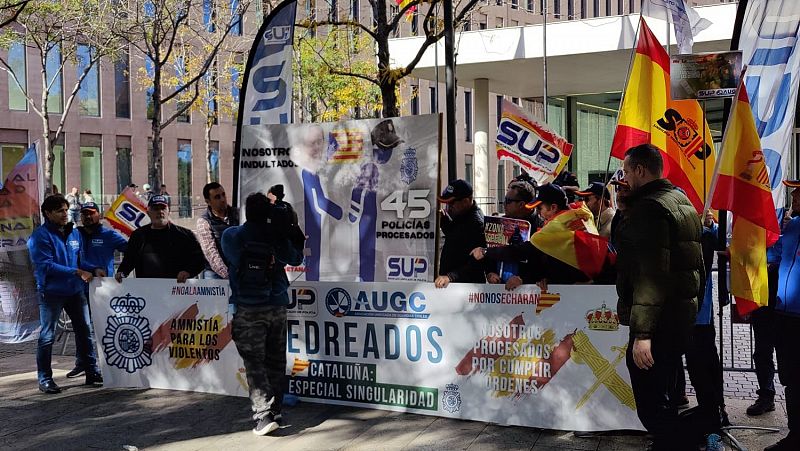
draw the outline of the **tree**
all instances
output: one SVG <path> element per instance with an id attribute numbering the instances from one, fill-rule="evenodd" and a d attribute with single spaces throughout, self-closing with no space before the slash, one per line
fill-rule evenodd
<path id="1" fill-rule="evenodd" d="M 5 28 L 0 38 L 0 46 L 6 49 L 17 43 L 24 43 L 26 47 L 35 49 L 40 65 L 41 96 L 35 100 L 25 81 L 19 79 L 5 57 L 0 57 L 0 67 L 8 72 L 10 80 L 23 92 L 31 109 L 40 117 L 42 125 L 42 147 L 46 154 L 44 182 L 48 194 L 52 189 L 52 170 L 54 159 L 53 146 L 61 137 L 67 117 L 86 77 L 103 57 L 114 57 L 120 49 L 120 44 L 109 31 L 114 25 L 114 17 L 109 14 L 110 2 L 102 0 L 32 0 L 17 13 L 14 24 Z M 63 100 L 63 72 L 71 64 L 78 68 L 77 80 Z M 59 114 L 55 129 L 51 124 L 51 113 Z"/>
<path id="2" fill-rule="evenodd" d="M 326 26 L 364 32 L 373 42 L 377 64 L 376 71 L 363 73 L 356 70 L 340 68 L 332 65 L 327 65 L 331 74 L 357 78 L 377 86 L 380 90 L 381 96 L 383 117 L 394 117 L 400 115 L 398 103 L 398 87 L 401 80 L 410 75 L 428 48 L 444 36 L 444 30 L 436 16 L 437 6 L 443 4 L 443 0 L 413 0 L 403 2 L 403 6 L 387 12 L 387 4 L 395 5 L 394 0 L 369 0 L 372 12 L 371 21 L 339 20 L 336 15 L 330 14 L 326 20 L 306 19 L 299 22 L 297 26 L 315 29 L 321 26 Z M 423 5 L 429 8 L 422 14 L 422 30 L 424 39 L 415 56 L 408 65 L 394 69 L 390 67 L 391 60 L 388 41 L 396 33 L 401 22 L 408 13 L 421 14 L 415 11 Z M 454 26 L 458 26 L 463 23 L 479 0 L 462 0 L 455 5 Z"/>
<path id="3" fill-rule="evenodd" d="M 310 35 L 302 36 L 296 40 L 294 64 L 295 104 L 299 106 L 301 121 L 317 122 L 322 121 L 336 121 L 348 116 L 358 119 L 365 116 L 373 116 L 372 112 L 379 110 L 381 99 L 380 89 L 372 83 L 359 78 L 335 74 L 329 69 L 333 67 L 350 72 L 361 73 L 373 73 L 378 69 L 375 60 L 370 54 L 372 39 L 366 34 L 344 29 L 334 29 L 324 35 Z"/>
<path id="4" fill-rule="evenodd" d="M 15 22 L 21 13 L 31 0 L 0 0 L 0 29 Z"/>
<path id="5" fill-rule="evenodd" d="M 243 16 L 250 4 L 249 0 L 234 0 L 227 4 L 234 7 L 222 7 L 227 0 L 218 1 L 212 0 L 116 0 L 115 7 L 117 17 L 121 18 L 114 30 L 115 34 L 139 51 L 145 60 L 151 134 L 152 144 L 148 161 L 148 181 L 155 190 L 160 191 L 163 160 L 160 138 L 162 130 L 188 111 L 201 97 L 201 85 L 206 73 L 210 70 L 232 30 L 242 26 Z M 175 102 L 176 108 L 174 112 L 165 116 L 162 111 L 162 106 Z"/>

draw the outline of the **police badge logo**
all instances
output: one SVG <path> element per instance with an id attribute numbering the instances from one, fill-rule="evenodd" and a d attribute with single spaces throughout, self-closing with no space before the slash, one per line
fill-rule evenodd
<path id="1" fill-rule="evenodd" d="M 152 332 L 147 318 L 142 317 L 138 314 L 144 309 L 146 303 L 144 299 L 131 296 L 128 292 L 125 296 L 115 297 L 110 300 L 110 306 L 117 314 L 108 317 L 106 331 L 102 339 L 102 343 L 106 360 L 108 364 L 132 373 L 151 364 L 152 344 Z"/>
<path id="2" fill-rule="evenodd" d="M 461 402 L 461 398 L 460 394 L 459 385 L 455 384 L 447 384 L 446 388 L 443 392 L 442 403 L 445 410 L 451 413 L 454 413 L 460 410 Z"/>
<path id="3" fill-rule="evenodd" d="M 401 175 L 401 180 L 408 185 L 409 185 L 416 180 L 418 173 L 418 161 L 416 155 L 416 148 L 409 148 L 404 151 L 400 169 Z"/>

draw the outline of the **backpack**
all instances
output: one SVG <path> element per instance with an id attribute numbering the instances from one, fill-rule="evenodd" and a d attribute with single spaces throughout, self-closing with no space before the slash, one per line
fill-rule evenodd
<path id="1" fill-rule="evenodd" d="M 274 250 L 272 245 L 268 243 L 259 241 L 249 241 L 245 243 L 239 262 L 237 278 L 240 295 L 254 297 L 269 295 L 272 287 L 272 273 L 275 265 Z"/>

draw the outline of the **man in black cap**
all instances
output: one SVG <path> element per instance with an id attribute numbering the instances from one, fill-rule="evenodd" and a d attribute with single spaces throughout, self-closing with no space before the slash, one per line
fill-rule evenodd
<path id="1" fill-rule="evenodd" d="M 204 268 L 205 262 L 200 245 L 191 230 L 172 224 L 169 218 L 169 207 L 167 199 L 160 195 L 154 195 L 149 200 L 147 213 L 151 223 L 134 231 L 130 238 L 127 250 L 115 276 L 118 283 L 135 269 L 137 278 L 174 278 L 179 283 L 184 283 L 188 278 L 197 276 Z"/>
<path id="2" fill-rule="evenodd" d="M 84 265 L 93 268 L 93 276 L 98 277 L 112 276 L 114 271 L 114 259 L 115 251 L 124 252 L 127 247 L 127 240 L 115 230 L 104 226 L 101 222 L 99 207 L 93 202 L 87 202 L 82 205 L 80 212 L 82 227 L 77 228 L 81 236 L 81 250 L 80 257 Z M 88 366 L 80 353 L 76 353 L 76 361 L 75 368 L 66 374 L 67 378 L 74 378 L 82 375 Z M 89 295 L 87 283 L 84 290 L 88 300 Z"/>
<path id="3" fill-rule="evenodd" d="M 544 290 L 548 284 L 571 284 L 588 281 L 589 277 L 580 270 L 536 248 L 531 242 L 527 241 L 522 243 L 488 249 L 484 247 L 473 249 L 471 255 L 477 260 L 481 260 L 486 257 L 496 260 L 526 262 L 529 269 L 527 277 L 507 284 L 505 288 L 512 290 L 523 283 L 527 284 L 540 283 Z M 536 208 L 546 223 L 560 213 L 569 210 L 566 193 L 560 186 L 553 184 L 546 184 L 539 187 L 536 199 L 525 206 L 529 208 Z"/>
<path id="4" fill-rule="evenodd" d="M 592 182 L 587 189 L 574 193 L 583 198 L 586 205 L 593 214 L 595 222 L 599 235 L 608 238 L 611 232 L 611 223 L 613 219 L 615 211 L 610 204 L 610 193 L 606 187 L 600 182 Z"/>
<path id="5" fill-rule="evenodd" d="M 486 241 L 484 227 L 484 215 L 473 199 L 473 188 L 466 180 L 458 179 L 451 182 L 444 190 L 438 200 L 443 204 L 441 212 L 442 218 L 440 222 L 445 241 L 441 252 L 439 266 L 439 274 L 435 281 L 436 288 L 445 288 L 450 282 L 471 283 L 486 283 L 483 266 L 469 256 L 471 250 L 477 247 L 486 248 Z"/>

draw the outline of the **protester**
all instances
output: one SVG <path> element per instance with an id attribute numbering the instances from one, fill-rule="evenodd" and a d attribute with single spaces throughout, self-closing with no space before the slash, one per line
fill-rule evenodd
<path id="1" fill-rule="evenodd" d="M 440 255 L 439 274 L 435 280 L 435 287 L 444 288 L 451 282 L 468 283 L 485 283 L 486 279 L 484 273 L 483 266 L 469 256 L 471 250 L 477 247 L 484 248 L 486 244 L 484 225 L 484 215 L 473 199 L 473 188 L 466 180 L 456 179 L 448 184 L 439 199 L 442 204 L 440 225 L 445 239 Z"/>
<path id="2" fill-rule="evenodd" d="M 611 206 L 611 196 L 609 190 L 600 182 L 592 182 L 586 190 L 574 192 L 576 195 L 582 197 L 587 206 L 594 216 L 595 224 L 598 230 L 599 235 L 606 238 L 610 237 L 611 229 L 611 223 L 614 217 L 615 211 Z"/>
<path id="3" fill-rule="evenodd" d="M 64 197 L 68 203 L 69 207 L 69 221 L 73 223 L 75 227 L 78 223 L 80 214 L 80 198 L 79 191 L 77 187 L 72 187 L 70 192 Z"/>
<path id="4" fill-rule="evenodd" d="M 280 419 L 286 379 L 286 348 L 287 332 L 286 323 L 289 283 L 284 268 L 286 264 L 297 265 L 302 261 L 302 243 L 298 246 L 293 245 L 286 233 L 285 225 L 291 221 L 286 211 L 270 205 L 266 196 L 260 192 L 248 196 L 245 203 L 246 223 L 241 226 L 232 226 L 226 229 L 222 236 L 222 252 L 228 264 L 231 293 L 229 307 L 233 314 L 232 333 L 235 344 L 244 364 L 253 414 L 256 425 L 252 433 L 263 436 L 277 429 Z"/>
<path id="5" fill-rule="evenodd" d="M 160 194 L 166 198 L 169 205 L 170 204 L 171 206 L 171 196 L 169 192 L 167 191 L 167 187 L 165 184 L 161 184 L 160 189 Z"/>
<path id="6" fill-rule="evenodd" d="M 552 183 L 561 187 L 565 192 L 569 203 L 575 202 L 576 196 L 576 192 L 580 190 L 579 183 L 575 174 L 569 171 L 565 167 Z"/>
<path id="7" fill-rule="evenodd" d="M 675 383 L 676 365 L 687 346 L 696 317 L 702 281 L 705 277 L 700 238 L 702 225 L 692 203 L 668 181 L 662 178 L 663 161 L 658 149 L 648 143 L 627 150 L 623 164 L 623 175 L 631 190 L 630 196 L 625 199 L 626 211 L 616 231 L 618 276 L 617 287 L 619 298 L 617 309 L 621 324 L 631 326 L 626 358 L 639 418 L 653 438 L 653 450 L 692 449 L 691 437 L 679 430 L 677 410 L 670 402 L 671 390 Z"/>
<path id="8" fill-rule="evenodd" d="M 205 264 L 201 247 L 191 230 L 173 224 L 170 220 L 170 215 L 166 198 L 159 195 L 153 195 L 148 203 L 147 213 L 151 223 L 135 230 L 131 235 L 126 252 L 115 276 L 118 283 L 135 269 L 137 278 L 174 278 L 179 283 L 183 283 L 189 278 L 194 277 L 202 271 Z"/>
<path id="9" fill-rule="evenodd" d="M 706 277 L 703 300 L 699 307 L 693 331 L 692 341 L 686 352 L 687 369 L 697 398 L 698 406 L 681 414 L 684 424 L 689 424 L 693 427 L 687 433 L 697 433 L 696 439 L 701 440 L 705 437 L 709 449 L 719 449 L 711 446 L 713 442 L 720 442 L 721 427 L 728 424 L 724 401 L 723 371 L 715 341 L 716 333 L 713 321 L 714 311 L 714 302 L 713 283 L 711 270 L 717 239 L 718 227 L 712 212 L 707 211 L 704 219 L 701 240 L 704 265 Z M 677 380 L 682 382 L 685 391 L 685 379 L 682 359 L 677 360 Z M 680 406 L 676 399 L 671 399 L 673 406 Z M 685 393 L 678 393 L 679 396 L 685 397 Z"/>
<path id="10" fill-rule="evenodd" d="M 95 201 L 93 196 L 92 191 L 88 189 L 84 191 L 83 196 L 83 202 L 81 203 L 94 203 Z"/>
<path id="11" fill-rule="evenodd" d="M 114 276 L 114 251 L 123 252 L 127 249 L 127 240 L 115 230 L 106 227 L 100 222 L 101 218 L 99 208 L 93 201 L 82 204 L 81 213 L 82 227 L 77 228 L 81 236 L 81 249 L 80 258 L 83 264 L 93 269 L 93 276 L 98 277 Z M 84 373 L 87 366 L 81 355 L 76 353 L 76 363 L 74 369 L 67 373 L 67 378 L 78 377 Z M 88 300 L 88 285 L 85 285 L 85 293 Z"/>
<path id="12" fill-rule="evenodd" d="M 222 254 L 220 241 L 223 232 L 229 227 L 239 225 L 239 216 L 237 211 L 227 203 L 226 193 L 223 186 L 217 182 L 212 182 L 205 185 L 203 189 L 203 196 L 208 206 L 205 212 L 197 219 L 196 228 L 196 234 L 205 258 L 205 268 L 202 273 L 204 279 L 228 279 L 227 265 Z"/>
<path id="13" fill-rule="evenodd" d="M 795 260 L 800 250 L 800 216 L 796 216 L 784 225 L 780 239 L 770 250 L 773 255 L 771 260 L 779 266 L 778 287 L 774 314 L 775 342 L 779 379 L 785 388 L 786 408 L 789 432 L 787 436 L 776 443 L 766 448 L 765 451 L 787 451 L 800 449 L 800 350 L 797 346 L 797 335 L 800 327 L 800 277 Z M 800 206 L 800 180 L 786 181 L 783 183 L 792 188 L 792 212 L 797 211 Z"/>
<path id="14" fill-rule="evenodd" d="M 479 261 L 486 257 L 494 260 L 513 261 L 520 263 L 526 262 L 521 266 L 527 270 L 521 277 L 510 279 L 506 284 L 506 289 L 511 290 L 522 284 L 531 284 L 536 283 L 546 290 L 548 284 L 571 284 L 590 281 L 589 277 L 580 270 L 563 261 L 540 250 L 530 240 L 522 243 L 492 248 L 481 247 L 472 249 L 470 256 Z M 526 208 L 536 208 L 546 223 L 561 213 L 569 210 L 566 194 L 562 188 L 554 184 L 546 184 L 539 187 L 535 201 L 527 205 Z"/>
<path id="15" fill-rule="evenodd" d="M 142 195 L 143 199 L 147 202 L 151 199 L 154 194 L 152 190 L 151 185 L 147 183 L 146 183 L 141 187 L 144 189 L 144 193 Z M 169 207 L 169 203 L 167 200 L 167 204 Z"/>
<path id="16" fill-rule="evenodd" d="M 51 195 L 45 199 L 41 206 L 41 211 L 44 217 L 44 223 L 33 232 L 27 243 L 30 256 L 33 265 L 39 300 L 40 321 L 41 325 L 36 355 L 39 390 L 48 394 L 61 393 L 61 389 L 52 378 L 51 358 L 56 326 L 62 310 L 66 311 L 72 323 L 78 357 L 86 368 L 85 385 L 102 384 L 103 380 L 97 365 L 93 332 L 90 322 L 89 309 L 84 287 L 92 278 L 92 268 L 80 260 L 81 235 L 68 220 L 68 202 L 62 195 Z"/>

